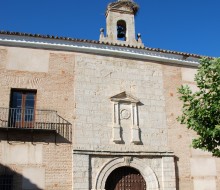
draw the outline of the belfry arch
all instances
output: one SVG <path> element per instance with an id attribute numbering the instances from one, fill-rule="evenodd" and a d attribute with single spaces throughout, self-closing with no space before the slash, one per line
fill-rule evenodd
<path id="1" fill-rule="evenodd" d="M 147 185 L 147 190 L 159 190 L 159 183 L 157 178 L 153 170 L 148 166 L 143 165 L 143 163 L 140 159 L 136 158 L 126 157 L 117 157 L 119 158 L 115 158 L 104 164 L 104 165 L 100 170 L 96 177 L 93 188 L 93 190 L 105 190 L 105 186 L 108 178 L 111 173 L 118 168 L 123 167 L 131 167 L 139 171 L 145 181 Z"/>
<path id="2" fill-rule="evenodd" d="M 118 20 L 117 23 L 117 39 L 119 40 L 126 41 L 127 37 L 127 29 L 126 22 L 123 20 Z"/>

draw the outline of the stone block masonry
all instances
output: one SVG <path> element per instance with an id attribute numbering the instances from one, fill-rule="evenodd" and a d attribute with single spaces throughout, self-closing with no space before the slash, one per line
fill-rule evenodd
<path id="1" fill-rule="evenodd" d="M 125 91 L 137 98 L 141 101 L 141 105 L 138 107 L 139 119 L 138 123 L 141 131 L 140 137 L 142 144 L 147 146 L 149 151 L 167 150 L 167 139 L 166 135 L 167 131 L 166 127 L 165 106 L 165 102 L 163 94 L 163 85 L 162 70 L 160 65 L 129 60 L 126 61 L 121 59 L 107 58 L 100 56 L 95 56 L 81 55 L 76 57 L 75 98 L 76 104 L 75 113 L 76 117 L 75 124 L 75 145 L 91 146 L 102 145 L 113 145 L 112 136 L 113 116 L 114 112 L 112 103 L 110 100 L 111 97 Z M 132 123 L 129 121 L 123 128 L 122 137 L 126 145 L 131 145 L 131 137 L 125 134 L 130 134 Z M 135 145 L 135 151 L 137 151 L 139 147 Z M 83 136 L 77 134 L 83 134 Z"/>
<path id="2" fill-rule="evenodd" d="M 74 178 L 73 189 L 76 190 L 85 190 L 92 189 L 88 186 L 90 185 L 89 181 L 90 181 L 89 177 L 90 173 L 90 162 L 89 155 L 80 155 L 74 154 L 73 157 L 73 180 Z"/>

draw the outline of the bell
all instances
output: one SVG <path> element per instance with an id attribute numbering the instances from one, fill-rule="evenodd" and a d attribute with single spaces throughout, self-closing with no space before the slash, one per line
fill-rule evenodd
<path id="1" fill-rule="evenodd" d="M 118 39 L 125 38 L 126 34 L 126 29 L 122 26 L 118 26 L 117 31 L 117 37 L 120 38 Z"/>

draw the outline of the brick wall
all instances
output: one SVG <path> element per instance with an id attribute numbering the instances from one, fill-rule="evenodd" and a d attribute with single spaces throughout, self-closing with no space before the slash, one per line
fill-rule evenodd
<path id="1" fill-rule="evenodd" d="M 33 89 L 37 90 L 37 96 L 36 109 L 55 110 L 62 117 L 73 124 L 74 118 L 74 69 L 75 59 L 74 54 L 70 53 L 20 48 L 0 47 L 0 107 L 8 108 L 9 106 L 11 88 L 29 89 Z M 3 174 L 5 171 L 14 173 L 14 189 L 35 189 L 37 188 L 49 190 L 68 190 L 72 189 L 72 144 L 64 142 L 63 138 L 58 136 L 55 143 L 55 137 L 54 133 L 27 133 L 21 130 L 16 132 L 9 132 L 7 138 L 7 133 L 1 132 L 0 152 L 1 168 Z M 35 67 L 35 71 L 31 70 Z"/>
<path id="2" fill-rule="evenodd" d="M 166 102 L 166 110 L 168 133 L 168 142 L 171 149 L 174 153 L 176 157 L 176 165 L 177 185 L 177 189 L 182 189 L 203 190 L 210 189 L 214 190 L 219 188 L 219 159 L 212 158 L 210 153 L 199 150 L 195 150 L 191 147 L 192 139 L 196 136 L 195 132 L 187 129 L 185 125 L 180 125 L 176 118 L 181 114 L 181 110 L 182 104 L 178 98 L 177 88 L 181 86 L 182 84 L 190 86 L 193 91 L 197 89 L 194 83 L 194 77 L 196 72 L 196 68 L 184 67 L 180 67 L 172 65 L 164 65 L 163 69 L 164 81 L 165 96 Z"/>

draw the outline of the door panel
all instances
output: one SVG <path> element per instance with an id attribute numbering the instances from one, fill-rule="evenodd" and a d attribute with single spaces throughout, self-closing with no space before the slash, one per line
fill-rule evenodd
<path id="1" fill-rule="evenodd" d="M 136 170 L 132 168 L 128 167 L 122 167 L 113 171 L 109 176 L 106 183 L 105 189 L 108 190 L 146 190 L 146 183 L 141 174 Z"/>

